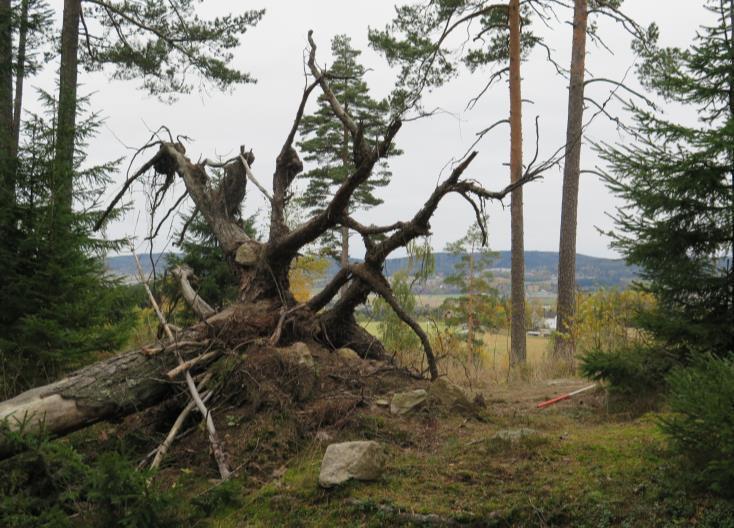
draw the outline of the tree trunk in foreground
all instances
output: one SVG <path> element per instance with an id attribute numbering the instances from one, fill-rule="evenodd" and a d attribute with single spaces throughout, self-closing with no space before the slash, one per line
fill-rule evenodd
<path id="1" fill-rule="evenodd" d="M 12 29 L 11 18 L 12 8 L 10 0 L 0 0 L 0 223 L 0 228 L 4 228 L 5 223 L 10 221 L 4 210 L 9 211 L 15 202 L 15 174 L 12 151 L 13 105 L 13 90 L 12 85 L 13 75 Z M 5 229 L 0 229 L 1 233 Z"/>
<path id="2" fill-rule="evenodd" d="M 165 381 L 165 373 L 179 364 L 175 354 L 170 350 L 151 355 L 135 350 L 95 363 L 51 384 L 30 390 L 0 404 L 0 424 L 4 419 L 11 430 L 21 429 L 26 432 L 36 432 L 42 429 L 53 435 L 62 435 L 102 420 L 119 418 L 146 408 L 173 394 L 174 384 Z M 14 454 L 14 448 L 5 435 L 0 434 L 0 459 Z M 198 345 L 180 348 L 181 355 L 186 358 L 192 357 L 202 350 L 202 345 Z"/>
<path id="3" fill-rule="evenodd" d="M 571 327 L 575 313 L 576 271 L 575 265 L 576 255 L 577 214 L 584 105 L 585 55 L 587 26 L 587 0 L 576 0 L 575 4 L 568 109 L 568 115 L 566 141 L 559 250 L 557 314 L 557 332 L 554 348 L 554 357 L 571 364 L 574 356 L 574 340 L 571 334 Z"/>
<path id="4" fill-rule="evenodd" d="M 511 327 L 511 343 L 510 366 L 524 364 L 526 360 L 524 261 L 524 240 L 523 195 L 522 187 L 518 187 L 511 193 L 511 308 L 512 312 Z M 511 0 L 509 5 L 510 51 L 510 104 L 511 150 L 510 170 L 512 184 L 521 180 L 523 171 L 522 162 L 522 108 L 520 63 L 521 59 L 520 36 L 521 28 L 519 0 Z"/>
<path id="5" fill-rule="evenodd" d="M 75 127 L 77 108 L 77 96 L 79 29 L 81 14 L 81 0 L 64 0 L 61 39 L 61 48 L 59 78 L 59 91 L 56 126 L 57 132 L 54 165 L 54 204 L 57 209 L 55 214 L 58 219 L 71 212 L 73 200 L 73 186 Z"/>

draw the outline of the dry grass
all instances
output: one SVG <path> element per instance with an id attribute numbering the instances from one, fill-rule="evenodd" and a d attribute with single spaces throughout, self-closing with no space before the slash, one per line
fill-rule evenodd
<path id="1" fill-rule="evenodd" d="M 436 332 L 433 324 L 423 321 L 422 325 L 433 339 L 435 352 L 441 360 L 439 370 L 453 380 L 465 385 L 482 389 L 492 385 L 503 384 L 514 381 L 539 381 L 572 375 L 565 366 L 555 364 L 548 356 L 552 343 L 550 337 L 526 336 L 527 350 L 527 360 L 525 365 L 511 369 L 509 358 L 510 339 L 507 330 L 496 333 L 485 333 L 482 338 L 484 344 L 477 357 L 469 358 L 457 351 L 457 343 L 448 343 L 444 340 L 435 337 Z M 402 351 L 396 354 L 396 358 L 404 365 L 420 370 L 425 368 L 422 349 L 413 351 Z M 372 321 L 362 325 L 366 330 L 379 337 L 380 333 L 379 323 Z M 444 330 L 439 323 L 439 330 Z"/>

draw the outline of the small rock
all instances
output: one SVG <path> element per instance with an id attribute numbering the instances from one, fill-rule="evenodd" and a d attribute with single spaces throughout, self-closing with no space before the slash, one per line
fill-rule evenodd
<path id="1" fill-rule="evenodd" d="M 376 406 L 383 407 L 387 407 L 391 404 L 390 403 L 387 399 L 378 399 L 374 402 Z"/>
<path id="2" fill-rule="evenodd" d="M 380 477 L 384 470 L 386 459 L 386 454 L 383 446 L 376 441 L 355 441 L 328 445 L 322 461 L 319 478 L 319 483 L 322 487 L 331 488 L 352 479 L 361 480 L 374 480 Z"/>
<path id="3" fill-rule="evenodd" d="M 315 434 L 315 438 L 319 443 L 324 443 L 328 442 L 332 440 L 332 435 L 326 431 L 322 430 L 320 430 Z"/>
<path id="4" fill-rule="evenodd" d="M 432 382 L 428 390 L 429 398 L 434 402 L 449 409 L 459 411 L 473 411 L 473 406 L 463 389 L 452 382 L 447 378 L 443 377 Z"/>
<path id="5" fill-rule="evenodd" d="M 239 264 L 247 267 L 254 266 L 259 259 L 258 248 L 257 244 L 243 243 L 238 248 L 235 255 L 235 261 Z"/>
<path id="6" fill-rule="evenodd" d="M 400 393 L 396 393 L 391 400 L 390 407 L 391 413 L 397 415 L 404 415 L 416 409 L 426 401 L 428 394 L 426 390 L 422 389 L 418 389 L 416 390 Z"/>
<path id="7" fill-rule="evenodd" d="M 350 348 L 344 347 L 345 348 L 340 348 L 336 350 L 336 354 L 341 358 L 347 361 L 357 361 L 361 360 L 360 356 L 354 350 Z"/>
<path id="8" fill-rule="evenodd" d="M 539 434 L 536 430 L 529 428 L 521 428 L 517 429 L 509 429 L 501 430 L 496 433 L 492 436 L 492 439 L 499 439 L 512 442 L 516 442 L 523 438 L 537 435 Z"/>

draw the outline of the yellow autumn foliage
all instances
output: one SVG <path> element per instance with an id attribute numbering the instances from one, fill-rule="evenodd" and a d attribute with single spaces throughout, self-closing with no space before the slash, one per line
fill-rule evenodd
<path id="1" fill-rule="evenodd" d="M 305 255 L 297 258 L 290 270 L 289 276 L 291 291 L 298 302 L 305 302 L 313 295 L 312 291 L 314 283 L 323 277 L 327 270 L 329 265 L 328 259 L 326 258 L 314 255 Z"/>

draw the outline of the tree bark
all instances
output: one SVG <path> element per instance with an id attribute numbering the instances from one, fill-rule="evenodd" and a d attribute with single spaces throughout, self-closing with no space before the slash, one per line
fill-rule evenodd
<path id="1" fill-rule="evenodd" d="M 340 230 L 341 240 L 340 264 L 342 268 L 347 268 L 349 265 L 349 228 L 346 226 L 342 226 Z M 342 163 L 345 170 L 349 167 L 349 130 L 343 125 Z M 349 216 L 349 209 L 347 206 L 346 213 Z M 341 292 L 344 293 L 345 289 L 344 287 Z M 344 104 L 346 110 L 346 100 Z"/>
<path id="2" fill-rule="evenodd" d="M 525 308 L 524 262 L 523 187 L 517 187 L 511 193 L 511 310 L 512 308 L 510 366 L 526 363 Z M 518 182 L 522 177 L 522 106 L 520 65 L 521 61 L 520 24 L 520 0 L 509 0 L 509 20 L 510 40 L 509 44 L 510 74 L 509 80 L 510 92 L 511 157 L 510 161 L 511 183 Z"/>
<path id="3" fill-rule="evenodd" d="M 12 29 L 11 17 L 12 9 L 10 0 L 0 0 L 0 186 L 0 206 L 5 214 L 0 214 L 1 228 L 9 219 L 6 214 L 11 210 L 15 200 L 15 173 L 13 165 L 12 144 L 13 114 L 13 94 L 12 90 L 13 72 Z"/>
<path id="4" fill-rule="evenodd" d="M 5 419 L 10 430 L 21 429 L 26 432 L 34 432 L 41 429 L 54 436 L 62 435 L 103 420 L 123 417 L 146 408 L 173 394 L 174 384 L 166 381 L 164 373 L 178 365 L 178 360 L 171 350 L 164 350 L 158 354 L 149 355 L 139 350 L 132 351 L 98 362 L 80 370 L 63 379 L 45 386 L 32 389 L 0 404 L 0 426 Z M 0 434 L 0 459 L 14 454 L 13 446 L 5 435 Z M 187 359 L 199 354 L 203 347 L 193 346 L 180 349 L 181 355 Z M 197 367 L 206 366 L 200 362 Z"/>
<path id="5" fill-rule="evenodd" d="M 576 275 L 575 271 L 576 257 L 577 215 L 584 106 L 585 54 L 587 29 L 587 0 L 575 0 L 570 77 L 564 172 L 559 250 L 557 314 L 557 334 L 554 347 L 554 357 L 570 363 L 573 361 L 575 345 L 571 330 L 575 311 Z"/>
<path id="6" fill-rule="evenodd" d="M 15 89 L 12 127 L 13 127 L 12 147 L 11 156 L 16 163 L 19 146 L 24 85 L 25 75 L 26 50 L 28 29 L 28 22 L 29 0 L 22 0 L 19 27 L 16 75 L 15 80 Z"/>
<path id="7" fill-rule="evenodd" d="M 59 75 L 59 92 L 56 125 L 56 138 L 54 168 L 54 199 L 55 215 L 57 220 L 64 215 L 71 212 L 73 199 L 74 149 L 75 139 L 75 124 L 77 109 L 78 49 L 79 41 L 79 28 L 81 13 L 81 0 L 64 0 L 63 16 L 62 21 L 60 66 Z"/>

